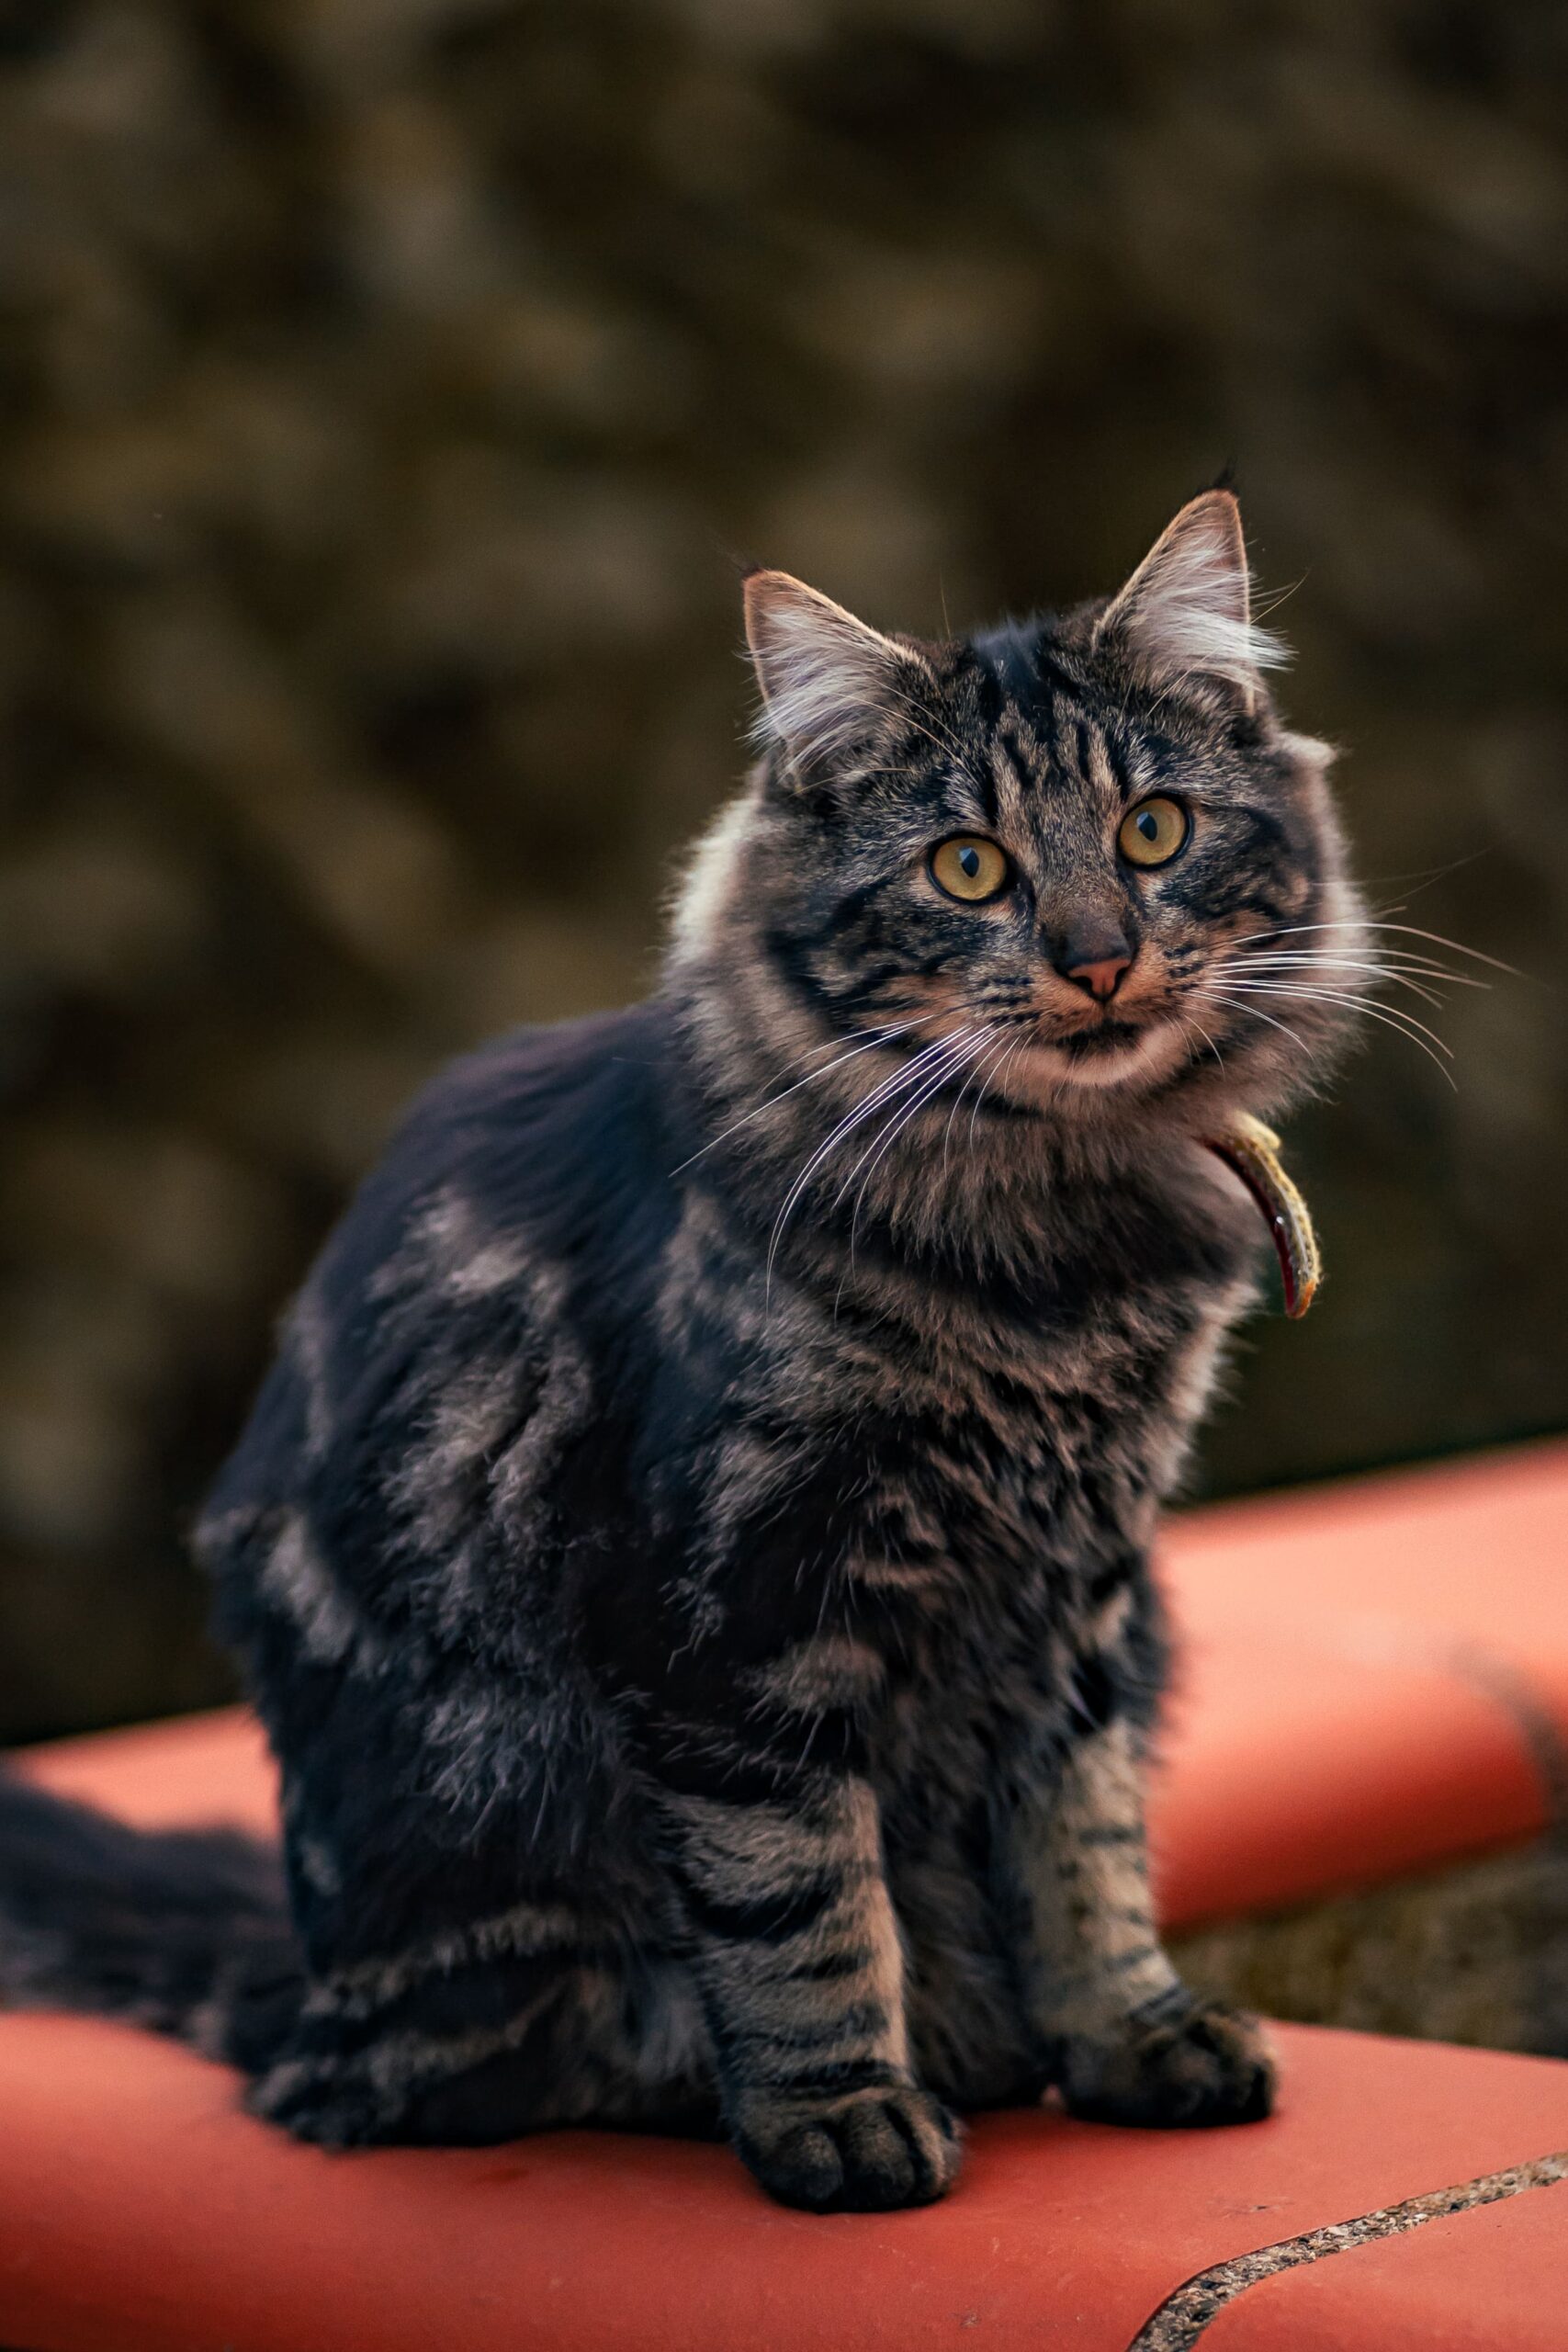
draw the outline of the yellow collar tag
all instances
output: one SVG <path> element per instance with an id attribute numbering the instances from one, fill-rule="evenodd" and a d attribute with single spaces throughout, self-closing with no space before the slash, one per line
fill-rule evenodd
<path id="1" fill-rule="evenodd" d="M 1262 1212 L 1278 1255 L 1283 1284 L 1286 1315 L 1298 1320 L 1310 1307 L 1323 1272 L 1320 1251 L 1306 1202 L 1284 1168 L 1280 1156 L 1280 1137 L 1258 1119 L 1243 1112 L 1224 1136 L 1208 1138 L 1208 1147 L 1235 1172 Z"/>

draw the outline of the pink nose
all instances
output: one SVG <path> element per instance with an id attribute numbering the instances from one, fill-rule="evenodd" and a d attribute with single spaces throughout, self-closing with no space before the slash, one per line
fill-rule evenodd
<path id="1" fill-rule="evenodd" d="M 1076 965 L 1069 968 L 1067 977 L 1089 990 L 1098 1001 L 1107 1001 L 1114 995 L 1132 959 L 1124 955 Z"/>

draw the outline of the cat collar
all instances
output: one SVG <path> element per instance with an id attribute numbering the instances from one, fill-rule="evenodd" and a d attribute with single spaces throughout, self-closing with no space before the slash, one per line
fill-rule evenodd
<path id="1" fill-rule="evenodd" d="M 1208 1148 L 1230 1167 L 1248 1191 L 1265 1218 L 1280 1264 L 1286 1316 L 1300 1319 L 1311 1305 L 1323 1272 L 1320 1251 L 1306 1202 L 1282 1165 L 1280 1136 L 1254 1116 L 1242 1113 L 1225 1135 L 1207 1139 Z"/>

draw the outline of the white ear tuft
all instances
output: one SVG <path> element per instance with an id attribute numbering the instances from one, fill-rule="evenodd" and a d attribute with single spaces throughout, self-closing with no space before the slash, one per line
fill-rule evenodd
<path id="1" fill-rule="evenodd" d="M 1220 678 L 1240 690 L 1250 707 L 1261 685 L 1259 673 L 1290 658 L 1282 642 L 1251 620 L 1246 550 L 1236 500 L 1227 490 L 1203 492 L 1182 508 L 1097 623 L 1096 642 L 1115 637 L 1142 673 L 1156 685 L 1191 677 Z"/>
<path id="2" fill-rule="evenodd" d="M 746 579 L 744 594 L 747 635 L 763 702 L 753 732 L 761 747 L 780 742 L 795 766 L 803 770 L 828 763 L 867 738 L 898 698 L 897 673 L 925 674 L 919 656 L 864 625 L 838 605 L 784 572 L 761 571 Z"/>

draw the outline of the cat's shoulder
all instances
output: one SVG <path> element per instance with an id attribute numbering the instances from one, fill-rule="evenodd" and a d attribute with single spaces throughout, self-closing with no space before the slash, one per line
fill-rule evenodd
<path id="1" fill-rule="evenodd" d="M 318 1274 L 329 1292 L 376 1285 L 389 1261 L 408 1259 L 412 1238 L 465 1250 L 488 1264 L 498 1249 L 523 1248 L 530 1261 L 570 1262 L 595 1249 L 611 1260 L 637 1246 L 641 1229 L 668 1217 L 669 1172 L 685 1155 L 676 1120 L 667 1014 L 656 1001 L 547 1027 L 524 1028 L 495 1039 L 445 1067 L 415 1099 L 337 1228 Z"/>
<path id="2" fill-rule="evenodd" d="M 657 1000 L 551 1024 L 518 1028 L 491 1040 L 445 1066 L 416 1096 L 394 1137 L 389 1155 L 405 1159 L 477 1148 L 496 1136 L 524 1144 L 532 1136 L 551 1146 L 576 1136 L 610 1131 L 634 1122 L 657 1101 L 671 1051 L 667 1012 Z"/>

